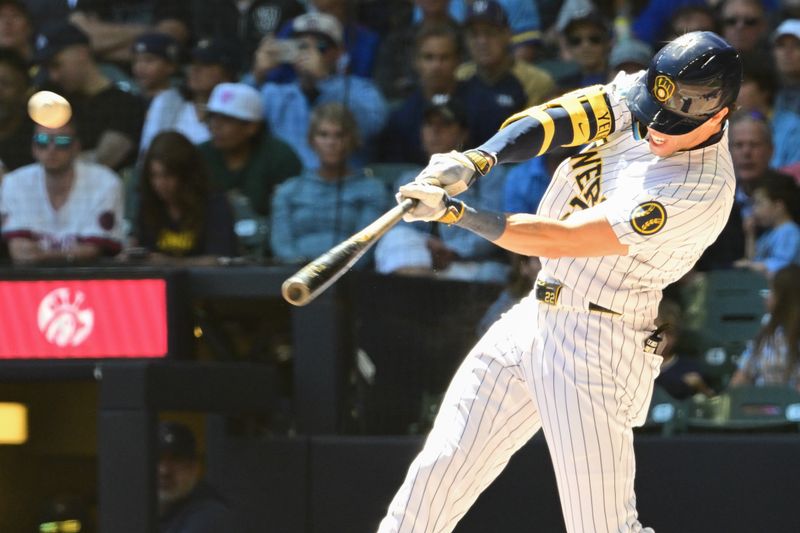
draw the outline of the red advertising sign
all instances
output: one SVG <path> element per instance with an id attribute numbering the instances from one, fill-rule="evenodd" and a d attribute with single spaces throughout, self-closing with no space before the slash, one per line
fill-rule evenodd
<path id="1" fill-rule="evenodd" d="M 164 357 L 167 353 L 168 326 L 166 281 L 162 279 L 134 279 L 130 280 L 84 280 L 0 281 L 0 359 L 142 357 Z"/>

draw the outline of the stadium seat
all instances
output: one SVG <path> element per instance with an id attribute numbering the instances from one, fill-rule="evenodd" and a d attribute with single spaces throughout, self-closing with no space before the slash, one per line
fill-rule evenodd
<path id="1" fill-rule="evenodd" d="M 789 387 L 771 386 L 743 386 L 729 389 L 725 393 L 711 399 L 695 398 L 690 402 L 686 419 L 686 426 L 689 431 L 758 432 L 800 432 L 800 393 Z"/>
<path id="2" fill-rule="evenodd" d="M 674 399 L 661 386 L 655 385 L 646 421 L 643 426 L 637 429 L 637 433 L 660 433 L 661 435 L 668 436 L 681 431 L 685 412 L 684 402 Z"/>

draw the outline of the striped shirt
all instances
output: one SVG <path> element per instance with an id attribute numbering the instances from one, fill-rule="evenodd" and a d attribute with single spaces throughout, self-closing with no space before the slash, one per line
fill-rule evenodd
<path id="1" fill-rule="evenodd" d="M 662 289 L 688 272 L 710 244 L 714 242 L 726 223 L 734 200 L 735 179 L 728 146 L 727 129 L 723 130 L 718 142 L 663 158 L 652 154 L 646 140 L 636 140 L 631 133 L 632 118 L 625 101 L 626 90 L 636 79 L 636 75 L 620 74 L 607 88 L 615 117 L 616 131 L 603 140 L 589 144 L 579 154 L 564 161 L 558 168 L 539 206 L 538 215 L 562 220 L 575 211 L 595 206 L 603 212 L 621 243 L 629 247 L 628 256 L 543 259 L 540 277 L 563 284 L 560 303 L 585 309 L 590 302 L 623 314 L 636 314 L 644 318 L 655 318 Z"/>
<path id="2" fill-rule="evenodd" d="M 766 342 L 759 349 L 755 346 L 755 342 L 750 342 L 741 357 L 738 366 L 741 371 L 757 386 L 766 386 L 773 385 L 798 387 L 800 383 L 800 364 L 796 365 L 794 369 L 787 376 L 788 352 L 788 347 L 781 328 L 777 328 L 774 336 Z"/>

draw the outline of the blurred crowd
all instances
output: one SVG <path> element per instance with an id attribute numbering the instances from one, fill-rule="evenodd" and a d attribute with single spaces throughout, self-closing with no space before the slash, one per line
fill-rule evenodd
<path id="1" fill-rule="evenodd" d="M 215 265 L 239 261 L 300 264 L 322 253 L 373 220 L 393 204 L 396 186 L 412 179 L 432 154 L 473 147 L 488 139 L 509 115 L 578 87 L 609 82 L 619 71 L 636 72 L 646 68 L 654 52 L 675 36 L 700 29 L 718 32 L 742 53 L 745 80 L 727 129 L 737 178 L 737 201 L 725 232 L 696 265 L 697 271 L 737 268 L 763 273 L 768 279 L 800 259 L 800 0 L 197 0 L 0 0 L 0 202 L 1 260 L 15 264 L 69 263 L 102 260 L 114 263 Z M 492 312 L 500 312 L 520 296 L 537 269 L 535 259 L 513 257 L 462 229 L 434 224 L 399 224 L 356 267 L 381 273 L 504 283 L 509 287 Z M 556 166 L 576 151 L 561 149 L 514 166 L 497 167 L 466 193 L 471 204 L 505 212 L 534 212 Z M 73 120 L 57 130 L 34 124 L 26 112 L 26 100 L 36 89 L 64 94 L 73 108 Z"/>

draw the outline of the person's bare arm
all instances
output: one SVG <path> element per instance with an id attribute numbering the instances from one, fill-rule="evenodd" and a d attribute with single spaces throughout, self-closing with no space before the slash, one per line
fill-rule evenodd
<path id="1" fill-rule="evenodd" d="M 46 251 L 41 249 L 36 241 L 26 238 L 18 237 L 10 240 L 8 246 L 10 255 L 14 263 L 25 264 L 32 264 L 41 262 L 62 260 L 71 261 L 81 261 L 93 259 L 100 256 L 101 250 L 97 245 L 90 243 L 76 243 L 67 250 L 55 251 Z"/>
<path id="2" fill-rule="evenodd" d="M 88 153 L 88 159 L 111 168 L 117 168 L 131 153 L 135 148 L 135 143 L 130 137 L 120 132 L 112 130 L 106 130 L 101 136 L 95 149 Z"/>
<path id="3" fill-rule="evenodd" d="M 88 15 L 82 12 L 75 12 L 70 17 L 70 21 L 86 33 L 90 38 L 92 50 L 104 59 L 124 62 L 131 61 L 131 47 L 136 38 L 151 29 L 147 25 L 124 23 L 126 24 L 107 22 L 93 16 Z"/>
<path id="4" fill-rule="evenodd" d="M 749 377 L 744 371 L 740 370 L 736 370 L 729 383 L 728 386 L 731 387 L 743 386 L 752 384 L 752 381 Z"/>

